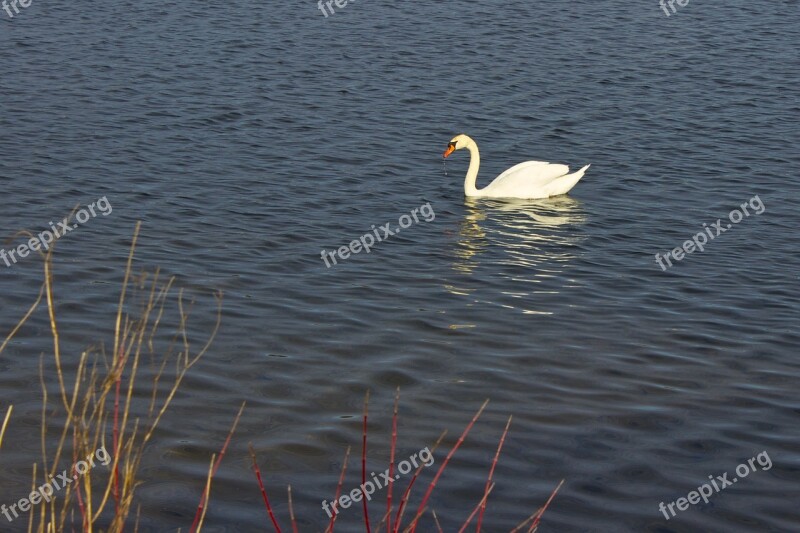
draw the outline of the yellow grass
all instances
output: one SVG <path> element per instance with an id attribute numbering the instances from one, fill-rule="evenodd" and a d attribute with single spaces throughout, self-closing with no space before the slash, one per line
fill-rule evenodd
<path id="1" fill-rule="evenodd" d="M 41 254 L 44 266 L 44 281 L 34 302 L 0 345 L 0 355 L 44 300 L 53 343 L 52 360 L 44 355 L 40 361 L 40 379 L 42 390 L 41 433 L 41 459 L 32 467 L 31 494 L 65 469 L 73 474 L 72 466 L 103 448 L 111 455 L 108 466 L 88 469 L 73 482 L 55 491 L 51 499 L 33 505 L 28 517 L 28 533 L 59 533 L 70 531 L 121 533 L 125 528 L 138 531 L 139 514 L 134 509 L 134 497 L 140 482 L 137 474 L 147 447 L 188 372 L 206 353 L 220 328 L 222 293 L 216 292 L 216 322 L 210 334 L 198 349 L 193 349 L 187 329 L 191 302 L 186 302 L 182 290 L 173 290 L 174 278 L 162 280 L 158 272 L 133 274 L 133 260 L 140 227 L 137 223 L 129 253 L 115 319 L 113 350 L 109 355 L 102 346 L 86 348 L 76 360 L 63 359 L 54 294 L 52 248 Z M 208 474 L 191 532 L 200 533 L 208 507 L 213 479 L 244 409 L 243 403 L 220 453 L 211 456 Z M 440 467 L 411 523 L 404 531 L 414 533 L 421 516 L 428 510 L 426 502 L 445 466 L 485 407 L 485 402 Z M 494 486 L 492 475 L 508 429 L 508 423 L 494 458 L 482 499 L 473 509 L 462 530 L 478 515 L 480 525 L 487 499 Z M 559 483 L 544 506 L 517 526 L 513 531 L 535 531 L 544 512 L 560 488 Z M 177 316 L 177 323 L 163 348 L 164 336 L 160 331 L 168 317 Z M 0 449 L 12 416 L 13 406 L 8 406 L 0 430 Z M 269 514 L 278 529 L 264 490 L 254 452 L 250 452 Z M 375 530 L 390 529 L 392 508 L 390 491 L 387 513 Z M 362 482 L 365 476 L 367 416 L 365 403 L 362 460 Z M 393 531 L 399 531 L 410 484 L 401 502 Z M 393 463 L 399 390 L 395 402 L 392 442 Z M 336 500 L 342 487 L 349 447 L 337 488 Z M 296 526 L 289 487 L 289 509 L 293 531 Z M 137 296 L 138 306 L 130 303 L 129 293 Z M 415 480 L 422 469 L 421 465 L 413 476 Z M 335 514 L 328 528 L 333 530 Z M 125 310 L 137 306 L 136 313 Z M 445 434 L 434 445 L 435 451 Z"/>
<path id="2" fill-rule="evenodd" d="M 44 282 L 34 303 L 0 346 L 0 354 L 44 300 L 46 304 L 53 344 L 51 365 L 44 356 L 40 363 L 40 378 L 43 395 L 41 429 L 41 460 L 32 468 L 32 491 L 68 468 L 104 447 L 112 459 L 106 468 L 98 466 L 85 472 L 77 480 L 56 491 L 50 502 L 42 501 L 33 507 L 29 517 L 29 532 L 50 533 L 78 530 L 90 533 L 94 531 L 121 532 L 126 524 L 138 521 L 138 516 L 132 516 L 134 496 L 139 482 L 137 473 L 147 447 L 188 372 L 205 354 L 218 331 L 221 315 L 221 293 L 215 293 L 217 308 L 215 326 L 199 348 L 193 348 L 187 331 L 190 303 L 186 302 L 182 290 L 173 290 L 174 278 L 160 279 L 159 271 L 133 275 L 133 258 L 140 227 L 137 223 L 129 255 L 116 315 L 113 352 L 109 354 L 102 348 L 88 348 L 75 360 L 65 360 L 62 353 L 54 295 L 52 248 L 42 256 L 44 265 Z M 164 350 L 157 348 L 163 316 L 171 310 L 177 311 L 177 325 Z M 129 292 L 139 296 L 135 317 L 125 309 L 134 306 L 127 301 Z M 12 413 L 10 406 L 0 429 L 0 447 Z M 142 372 L 149 361 L 149 373 Z"/>

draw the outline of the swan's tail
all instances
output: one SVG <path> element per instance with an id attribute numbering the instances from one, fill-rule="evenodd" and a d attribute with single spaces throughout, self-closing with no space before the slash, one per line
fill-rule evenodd
<path id="1" fill-rule="evenodd" d="M 574 173 L 565 175 L 555 180 L 550 186 L 550 196 L 564 195 L 571 190 L 583 176 L 586 171 L 591 165 L 590 164 L 583 167 Z"/>

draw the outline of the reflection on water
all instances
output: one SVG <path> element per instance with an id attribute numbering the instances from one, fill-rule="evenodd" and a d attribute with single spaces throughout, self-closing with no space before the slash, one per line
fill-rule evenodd
<path id="1" fill-rule="evenodd" d="M 523 266 L 536 267 L 545 262 L 561 262 L 571 260 L 574 256 L 569 247 L 583 240 L 583 231 L 578 231 L 587 219 L 579 201 L 567 196 L 541 200 L 523 200 L 465 199 L 466 212 L 459 231 L 459 239 L 455 253 L 457 260 L 454 265 L 455 270 L 470 274 L 479 265 L 478 256 L 489 249 L 493 244 L 507 252 L 509 262 Z"/>
<path id="2" fill-rule="evenodd" d="M 535 200 L 511 199 L 507 200 L 466 198 L 465 203 L 466 211 L 459 230 L 459 239 L 454 250 L 453 270 L 470 276 L 484 264 L 490 264 L 492 269 L 509 281 L 514 290 L 503 290 L 499 294 L 514 299 L 514 304 L 506 301 L 492 303 L 510 308 L 519 309 L 526 313 L 549 313 L 545 311 L 529 309 L 519 305 L 519 301 L 542 289 L 531 283 L 538 283 L 563 271 L 563 266 L 576 257 L 575 247 L 585 239 L 583 228 L 587 218 L 580 201 L 567 196 Z M 451 286 L 445 287 L 453 294 L 467 295 L 474 293 L 475 289 Z M 550 287 L 547 292 L 559 291 Z"/>

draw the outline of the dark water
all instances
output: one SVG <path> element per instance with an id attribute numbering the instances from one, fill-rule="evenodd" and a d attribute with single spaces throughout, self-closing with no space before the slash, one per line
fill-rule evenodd
<path id="1" fill-rule="evenodd" d="M 4 238 L 23 228 L 40 231 L 75 207 L 106 196 L 114 212 L 91 219 L 60 242 L 55 256 L 56 290 L 67 366 L 88 344 L 112 341 L 115 309 L 135 220 L 143 221 L 136 269 L 160 267 L 198 300 L 192 317 L 198 344 L 214 323 L 213 289 L 225 291 L 222 331 L 205 359 L 194 368 L 145 458 L 139 495 L 143 531 L 186 531 L 194 515 L 211 453 L 218 451 L 241 400 L 249 404 L 214 486 L 206 531 L 264 531 L 267 519 L 245 450 L 254 443 L 278 514 L 287 527 L 286 485 L 291 484 L 302 531 L 322 530 L 327 520 L 319 501 L 332 498 L 345 446 L 359 444 L 362 393 L 372 389 L 371 470 L 386 468 L 394 388 L 402 386 L 399 459 L 425 447 L 446 428 L 448 448 L 486 397 L 492 402 L 441 480 L 431 501 L 446 531 L 456 531 L 481 496 L 488 468 L 507 416 L 514 415 L 484 523 L 487 531 L 506 531 L 537 509 L 562 477 L 567 481 L 545 516 L 540 531 L 797 531 L 800 446 L 798 258 L 800 17 L 796 0 L 691 2 L 667 18 L 656 3 L 516 1 L 401 3 L 361 0 L 325 19 L 314 2 L 167 3 L 150 1 L 59 4 L 38 0 L 11 19 L 0 10 L 0 226 Z M 46 309 L 40 308 L 0 358 L 0 407 L 14 403 L 14 417 L 0 457 L 0 504 L 26 496 L 31 464 L 39 459 L 39 354 L 51 355 Z M 444 176 L 439 155 L 453 134 L 464 131 L 479 142 L 484 160 L 479 185 L 525 158 L 593 166 L 568 197 L 532 202 L 465 201 L 461 189 L 467 154 L 457 153 Z M 35 299 L 42 277 L 40 261 L 30 256 L 9 268 L 0 263 L 0 325 L 4 337 Z M 774 464 L 667 521 L 658 509 L 764 450 Z M 329 269 L 319 256 L 429 202 L 436 216 Z M 665 272 L 653 261 L 756 195 L 765 207 Z M 336 531 L 359 531 L 360 509 L 344 511 Z M 26 524 L 0 522 L 0 531 L 25 530 Z"/>

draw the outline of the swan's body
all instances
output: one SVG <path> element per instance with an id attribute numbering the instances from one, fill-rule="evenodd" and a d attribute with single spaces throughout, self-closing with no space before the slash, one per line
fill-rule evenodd
<path id="1" fill-rule="evenodd" d="M 497 177 L 492 183 L 482 189 L 476 188 L 476 180 L 480 165 L 480 157 L 477 145 L 474 140 L 466 135 L 461 134 L 453 138 L 443 156 L 448 157 L 453 151 L 465 148 L 469 150 L 471 158 L 464 185 L 465 195 L 469 197 L 511 198 L 537 199 L 566 194 L 583 176 L 590 165 L 585 166 L 573 174 L 569 174 L 569 167 L 562 164 L 551 164 L 547 162 L 533 161 L 527 161 L 516 165 L 510 168 Z"/>

